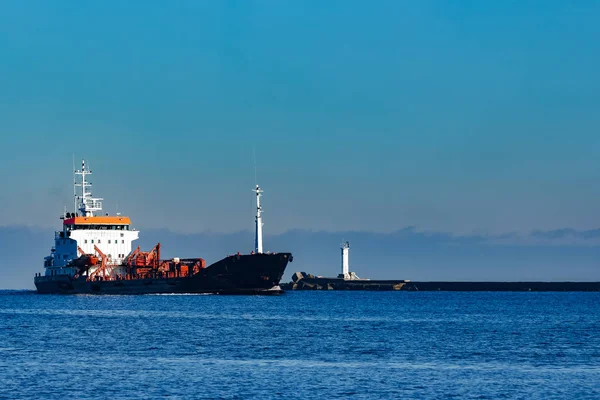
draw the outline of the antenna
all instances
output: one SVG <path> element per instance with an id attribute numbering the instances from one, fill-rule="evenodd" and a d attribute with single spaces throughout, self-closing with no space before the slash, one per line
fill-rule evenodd
<path id="1" fill-rule="evenodd" d="M 82 160 L 81 170 L 76 170 L 74 173 L 81 176 L 81 180 L 80 183 L 75 183 L 75 187 L 81 187 L 81 196 L 78 196 L 78 200 L 80 200 L 79 209 L 83 216 L 89 217 L 93 217 L 95 211 L 102 211 L 102 198 L 98 198 L 92 197 L 91 186 L 91 182 L 86 181 L 86 175 L 89 175 L 93 172 L 88 168 L 90 167 L 86 168 L 85 162 L 86 161 Z"/>
<path id="2" fill-rule="evenodd" d="M 74 153 L 72 153 L 72 163 L 73 179 L 73 183 L 74 197 L 73 201 L 74 203 L 73 212 L 75 213 L 77 210 L 77 193 L 76 189 L 77 185 L 75 171 L 75 160 Z"/>
<path id="3" fill-rule="evenodd" d="M 257 185 L 257 174 L 256 157 L 256 148 L 257 147 L 253 146 L 253 157 L 254 171 L 255 185 Z"/>
<path id="4" fill-rule="evenodd" d="M 256 152 L 256 146 L 253 146 L 254 170 L 255 183 L 255 187 L 252 191 L 256 193 L 256 205 L 255 228 L 255 251 L 258 255 L 263 253 L 263 242 L 262 229 L 263 225 L 262 218 L 262 209 L 260 203 L 260 199 L 262 191 L 257 182 Z"/>

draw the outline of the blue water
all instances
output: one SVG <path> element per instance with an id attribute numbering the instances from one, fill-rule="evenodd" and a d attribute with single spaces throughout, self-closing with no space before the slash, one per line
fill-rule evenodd
<path id="1" fill-rule="evenodd" d="M 290 292 L 277 297 L 200 295 L 190 296 L 43 296 L 30 292 L 0 292 L 0 398 L 98 399 L 103 398 L 222 398 L 227 399 L 268 398 L 503 398 L 548 399 L 600 398 L 600 293 L 300 292 Z"/>

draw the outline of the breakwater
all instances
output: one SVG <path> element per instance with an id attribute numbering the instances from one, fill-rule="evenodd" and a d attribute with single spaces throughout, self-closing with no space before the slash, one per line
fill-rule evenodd
<path id="1" fill-rule="evenodd" d="M 280 285 L 283 290 L 348 290 L 383 291 L 392 291 L 401 290 L 408 281 L 402 280 L 382 280 L 354 279 L 348 280 L 341 278 L 333 278 L 317 276 L 303 272 L 295 272 L 292 277 L 292 282 L 286 284 Z"/>
<path id="2" fill-rule="evenodd" d="M 535 282 L 531 281 L 521 282 L 459 281 L 420 281 L 398 280 L 372 280 L 366 279 L 346 280 L 342 278 L 335 278 L 318 276 L 304 272 L 296 272 L 292 277 L 292 282 L 280 285 L 283 290 L 352 290 L 375 291 L 466 291 L 474 292 L 479 291 L 524 292 L 600 292 L 600 282 L 545 282 L 541 281 Z"/>
<path id="3" fill-rule="evenodd" d="M 401 290 L 416 291 L 489 291 L 522 292 L 526 291 L 539 292 L 596 292 L 600 291 L 600 282 L 497 282 L 441 281 L 411 281 L 404 286 Z"/>

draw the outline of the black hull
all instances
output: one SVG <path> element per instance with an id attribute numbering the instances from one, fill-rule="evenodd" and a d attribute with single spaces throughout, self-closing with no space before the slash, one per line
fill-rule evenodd
<path id="1" fill-rule="evenodd" d="M 227 257 L 209 266 L 190 277 L 166 278 L 153 278 L 126 280 L 86 281 L 85 278 L 74 279 L 67 275 L 47 276 L 39 276 L 34 280 L 38 293 L 46 294 L 157 294 L 198 293 L 238 294 L 271 294 L 282 293 L 279 284 L 288 263 L 292 258 L 290 253 L 235 255 Z"/>

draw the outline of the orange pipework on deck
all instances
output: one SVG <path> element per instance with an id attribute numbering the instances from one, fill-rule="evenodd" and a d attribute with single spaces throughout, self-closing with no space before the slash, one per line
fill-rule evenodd
<path id="1" fill-rule="evenodd" d="M 85 224 L 94 225 L 130 225 L 130 217 L 112 216 L 95 216 L 93 217 L 76 217 L 65 219 L 63 223 L 65 225 L 87 225 Z"/>

